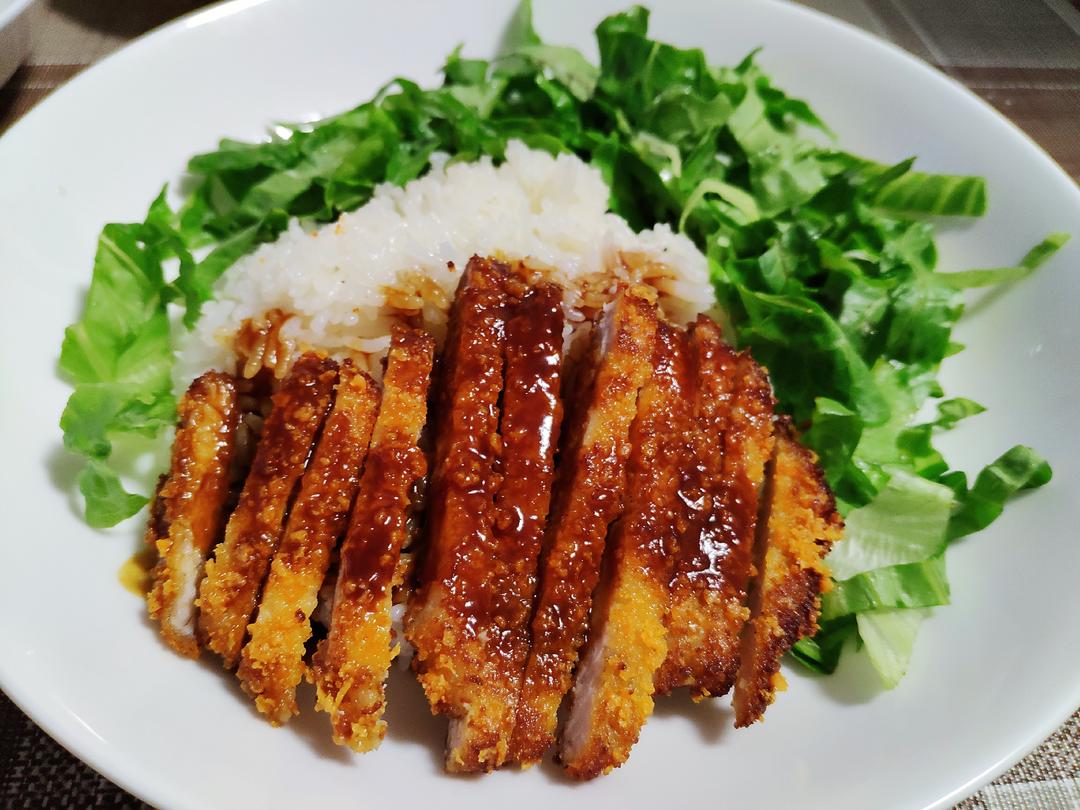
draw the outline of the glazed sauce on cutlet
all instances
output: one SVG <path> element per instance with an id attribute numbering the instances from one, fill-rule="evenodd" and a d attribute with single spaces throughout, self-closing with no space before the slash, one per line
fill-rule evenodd
<path id="1" fill-rule="evenodd" d="M 655 304 L 634 288 L 620 292 L 604 323 L 593 334 L 591 352 L 592 381 L 577 383 L 579 402 L 574 405 L 574 417 L 561 458 L 556 494 L 547 532 L 542 574 L 532 626 L 532 648 L 525 674 L 511 752 L 512 760 L 523 763 L 536 762 L 553 740 L 558 704 L 570 686 L 571 674 L 587 631 L 592 595 L 599 578 L 600 563 L 609 526 L 622 510 L 626 478 L 625 465 L 630 452 L 629 430 L 636 412 L 637 392 L 650 373 L 656 330 Z"/>
<path id="2" fill-rule="evenodd" d="M 726 425 L 726 413 L 731 399 L 735 366 L 735 354 L 722 342 L 718 328 L 713 323 L 699 321 L 694 327 L 690 338 L 693 373 L 693 390 L 694 416 L 692 461 L 684 474 L 680 497 L 687 510 L 685 531 L 679 545 L 679 560 L 674 569 L 674 576 L 682 575 L 699 587 L 717 589 L 723 588 L 725 563 L 739 545 L 739 538 L 742 527 L 737 518 L 727 507 L 730 499 L 723 477 L 724 432 Z"/>
<path id="3" fill-rule="evenodd" d="M 234 515 L 242 522 L 237 527 L 257 549 L 258 553 L 242 555 L 235 568 L 246 583 L 254 577 L 260 578 L 283 520 L 286 504 L 296 482 L 304 472 L 314 448 L 315 436 L 330 406 L 333 388 L 337 377 L 336 363 L 326 358 L 305 355 L 295 366 L 290 381 L 286 382 L 273 397 L 273 409 L 266 421 L 238 509 Z M 241 513 L 249 485 L 252 497 L 247 510 Z"/>
<path id="4" fill-rule="evenodd" d="M 341 571 L 347 598 L 361 590 L 364 603 L 376 604 L 393 584 L 401 545 L 406 535 L 406 514 L 407 504 L 403 502 L 402 493 L 407 493 L 415 480 L 424 474 L 426 465 L 418 447 L 400 444 L 390 444 L 373 448 L 367 457 L 364 480 L 372 486 L 363 492 L 365 503 L 357 513 L 372 517 L 362 528 L 364 536 L 342 548 Z"/>
<path id="5" fill-rule="evenodd" d="M 740 579 L 744 588 L 749 567 L 751 542 L 746 536 L 746 517 L 745 500 L 740 501 L 737 490 L 746 488 L 729 482 L 719 484 L 709 499 L 709 508 L 701 523 L 697 543 L 688 548 L 690 565 L 687 575 L 690 580 L 703 587 L 719 589 L 728 584 L 738 585 Z"/>
<path id="6" fill-rule="evenodd" d="M 506 365 L 502 423 L 501 486 L 496 495 L 494 556 L 496 570 L 503 578 L 490 591 L 491 600 L 477 619 L 503 633 L 494 650 L 506 663 L 505 675 L 516 682 L 527 651 L 527 639 L 520 637 L 530 617 L 536 581 L 536 565 L 550 502 L 554 450 L 558 437 L 561 416 L 559 399 L 563 326 L 562 289 L 555 285 L 541 284 L 526 295 L 507 324 Z"/>
<path id="7" fill-rule="evenodd" d="M 426 401 L 432 361 L 432 345 L 427 335 L 408 335 L 403 332 L 396 335 L 388 363 L 383 403 L 385 407 L 403 406 L 397 413 L 382 414 L 365 465 L 361 496 L 364 502 L 356 505 L 349 537 L 342 547 L 341 575 L 350 596 L 358 589 L 363 589 L 365 603 L 376 604 L 397 579 L 401 548 L 414 528 L 410 508 L 416 505 L 415 496 L 427 471 L 427 461 L 413 434 L 419 435 L 421 423 L 426 415 L 421 408 L 410 418 L 407 401 Z M 401 424 L 407 417 L 410 424 Z M 387 423 L 394 426 L 386 431 Z"/>
<path id="8" fill-rule="evenodd" d="M 488 563 L 493 551 L 492 527 L 500 445 L 498 434 L 498 408 L 503 379 L 502 347 L 505 335 L 508 302 L 504 287 L 506 268 L 499 263 L 473 258 L 467 268 L 455 299 L 436 401 L 435 465 L 428 500 L 428 544 L 421 568 L 421 591 L 440 582 L 448 597 L 441 606 L 454 625 L 469 637 L 477 636 L 478 615 L 488 606 L 479 604 L 477 595 L 482 594 L 494 572 Z"/>

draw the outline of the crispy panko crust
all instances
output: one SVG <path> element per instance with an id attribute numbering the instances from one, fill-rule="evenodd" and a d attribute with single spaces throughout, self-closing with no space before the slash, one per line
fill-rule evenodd
<path id="1" fill-rule="evenodd" d="M 653 677 L 667 655 L 665 623 L 673 554 L 680 530 L 679 489 L 683 471 L 690 459 L 689 437 L 692 419 L 687 335 L 664 323 L 658 325 L 652 375 L 641 390 L 631 436 L 632 449 L 628 466 L 626 509 L 609 536 L 601 581 L 594 599 L 589 640 L 578 669 L 569 714 L 561 736 L 560 759 L 571 777 L 589 780 L 624 763 L 653 709 Z"/>
<path id="2" fill-rule="evenodd" d="M 454 771 L 488 770 L 503 764 L 514 728 L 516 704 L 530 644 L 530 622 L 537 577 L 537 567 L 551 496 L 555 452 L 561 420 L 560 387 L 563 339 L 563 290 L 555 284 L 538 284 L 513 309 L 506 328 L 505 375 L 501 420 L 500 486 L 495 495 L 495 520 L 486 586 L 478 595 L 477 633 L 488 637 L 479 682 L 472 685 L 470 708 L 479 706 L 483 709 L 450 721 L 448 761 Z M 488 722 L 475 723 L 476 715 Z"/>
<path id="3" fill-rule="evenodd" d="M 554 740 L 558 708 L 567 691 L 588 626 L 592 594 L 597 583 L 608 528 L 622 511 L 630 446 L 629 431 L 636 414 L 638 393 L 651 373 L 657 323 L 656 297 L 650 288 L 635 286 L 619 291 L 593 336 L 592 383 L 579 386 L 580 401 L 572 406 L 546 535 L 535 612 L 531 623 L 532 643 L 517 709 L 516 726 L 506 761 L 528 766 L 540 760 Z"/>
<path id="4" fill-rule="evenodd" d="M 337 363 L 309 353 L 298 361 L 273 397 L 273 407 L 267 419 L 238 504 L 227 525 L 224 540 L 217 548 L 213 559 L 208 560 L 199 598 L 199 630 L 209 648 L 220 655 L 228 668 L 235 666 L 271 560 L 281 537 L 286 510 L 297 483 L 304 472 L 314 441 L 328 410 L 337 376 Z"/>
<path id="5" fill-rule="evenodd" d="M 392 660 L 399 649 L 391 635 L 392 592 L 402 573 L 399 563 L 401 550 L 409 535 L 410 494 L 426 473 L 426 460 L 418 444 L 427 416 L 427 397 L 434 356 L 434 340 L 422 331 L 400 327 L 394 329 L 383 382 L 383 394 L 356 503 L 341 550 L 328 637 L 319 643 L 310 674 L 317 690 L 316 709 L 329 713 L 335 742 L 362 753 L 376 748 L 385 735 L 385 682 Z"/>
<path id="6" fill-rule="evenodd" d="M 237 386 L 232 376 L 209 371 L 195 380 L 179 403 L 178 422 L 169 473 L 161 480 L 151 508 L 151 517 L 146 534 L 147 542 L 156 548 L 159 558 L 153 572 L 153 584 L 147 596 L 150 617 L 159 623 L 162 637 L 177 652 L 190 657 L 199 657 L 199 648 L 195 631 L 196 622 L 195 601 L 206 558 L 219 539 L 225 522 L 229 467 L 233 456 L 239 413 Z"/>
<path id="7" fill-rule="evenodd" d="M 672 582 L 668 626 L 669 655 L 656 678 L 657 693 L 665 693 L 677 687 L 689 686 L 695 698 L 724 695 L 732 687 L 738 666 L 740 630 L 750 614 L 745 605 L 759 502 L 766 464 L 772 452 L 774 402 L 768 377 L 747 353 L 735 354 L 723 341 L 718 325 L 701 315 L 693 326 L 691 339 L 696 378 L 694 404 L 696 427 L 694 434 L 702 509 L 693 510 L 681 541 L 676 569 Z"/>
<path id="8" fill-rule="evenodd" d="M 262 594 L 256 619 L 249 627 L 250 638 L 242 652 L 238 675 L 243 690 L 254 698 L 257 709 L 275 726 L 286 722 L 298 712 L 295 696 L 296 688 L 304 674 L 303 655 L 312 631 L 310 619 L 328 566 L 331 550 L 344 529 L 359 481 L 379 403 L 378 387 L 367 374 L 359 370 L 347 359 L 340 366 L 334 402 L 309 465 L 302 478 L 300 488 L 275 555 Z"/>
<path id="9" fill-rule="evenodd" d="M 503 385 L 506 320 L 510 303 L 507 268 L 499 263 L 474 257 L 464 272 L 451 313 L 437 400 L 434 463 L 427 499 L 427 544 L 417 587 L 409 600 L 405 632 L 416 651 L 412 664 L 434 713 L 452 717 L 451 730 L 457 734 L 448 736 L 446 766 L 451 771 L 489 769 L 499 758 L 498 735 L 504 703 L 485 700 L 484 666 L 488 656 L 488 637 L 481 631 L 488 626 L 491 588 L 498 573 L 492 564 L 496 543 L 493 530 L 495 514 L 494 497 L 499 487 L 499 400 Z"/>
<path id="10" fill-rule="evenodd" d="M 777 692 L 781 657 L 799 640 L 816 632 L 823 584 L 828 581 L 828 571 L 823 560 L 833 543 L 841 539 L 843 524 L 813 453 L 799 443 L 787 418 L 778 422 L 777 439 L 766 490 L 767 501 L 755 551 L 757 574 L 751 598 L 752 617 L 743 630 L 740 665 L 733 698 L 737 727 L 746 727 L 761 718 Z"/>

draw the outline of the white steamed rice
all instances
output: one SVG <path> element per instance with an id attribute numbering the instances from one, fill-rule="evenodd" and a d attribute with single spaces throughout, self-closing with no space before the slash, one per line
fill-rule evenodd
<path id="1" fill-rule="evenodd" d="M 489 160 L 440 166 L 404 187 L 381 185 L 366 205 L 321 228 L 306 231 L 296 221 L 276 240 L 236 263 L 218 282 L 214 301 L 207 304 L 197 328 L 182 337 L 177 375 L 186 380 L 208 368 L 233 369 L 235 362 L 233 336 L 246 320 L 257 322 L 274 308 L 290 315 L 278 337 L 300 350 L 314 347 L 336 355 L 363 353 L 377 357 L 386 346 L 395 309 L 410 304 L 420 309 L 425 322 L 438 336 L 462 269 L 473 254 L 523 261 L 566 286 L 568 307 L 581 305 L 583 291 L 609 288 L 617 280 L 644 280 L 658 288 L 662 305 L 671 319 L 683 322 L 714 305 L 706 260 L 688 239 L 663 225 L 636 234 L 622 218 L 607 212 L 608 190 L 599 172 L 573 155 L 554 156 L 511 142 L 506 161 L 497 167 Z"/>

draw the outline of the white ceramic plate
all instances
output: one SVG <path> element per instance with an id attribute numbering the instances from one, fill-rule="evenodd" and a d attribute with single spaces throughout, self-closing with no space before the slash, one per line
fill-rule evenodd
<path id="1" fill-rule="evenodd" d="M 29 50 L 30 42 L 30 24 L 29 11 L 35 0 L 0 0 L 0 85 L 4 84 L 19 66 Z"/>
<path id="2" fill-rule="evenodd" d="M 971 348 L 948 366 L 944 383 L 991 408 L 950 437 L 947 449 L 961 466 L 979 467 L 1015 441 L 1031 444 L 1050 456 L 1057 474 L 1051 486 L 1016 503 L 993 528 L 950 553 L 954 606 L 941 610 L 923 629 L 909 675 L 895 692 L 880 694 L 865 663 L 855 656 L 831 679 L 789 673 L 791 685 L 758 728 L 735 732 L 725 707 L 663 700 L 626 768 L 587 785 L 571 785 L 552 766 L 476 779 L 448 778 L 440 772 L 441 721 L 428 717 L 416 685 L 400 677 L 391 685 L 389 738 L 379 752 L 359 758 L 331 745 L 323 717 L 305 716 L 284 730 L 266 726 L 216 665 L 184 662 L 161 646 L 144 617 L 144 605 L 117 584 L 116 572 L 138 543 L 139 520 L 102 535 L 83 526 L 70 493 L 74 464 L 61 448 L 57 419 L 69 390 L 55 374 L 62 330 L 80 311 L 97 234 L 104 221 L 139 219 L 163 180 L 177 178 L 188 155 L 213 147 L 219 135 L 258 139 L 270 121 L 302 119 L 352 106 L 395 74 L 432 82 L 443 57 L 460 41 L 475 55 L 493 54 L 510 2 L 409 0 L 391 4 L 348 0 L 237 0 L 178 22 L 138 42 L 70 83 L 0 140 L 0 355 L 3 371 L 0 422 L 3 563 L 0 567 L 0 682 L 11 697 L 68 748 L 129 790 L 162 807 L 385 807 L 399 800 L 444 806 L 599 807 L 728 806 L 866 808 L 947 806 L 1004 769 L 1042 739 L 1080 703 L 1080 542 L 1080 436 L 1073 419 L 1080 400 L 1079 238 L 1036 276 L 976 310 L 957 334 Z M 1033 143 L 974 97 L 906 54 L 841 24 L 790 5 L 666 0 L 655 4 L 654 33 L 679 44 L 703 46 L 714 61 L 733 62 L 764 44 L 763 63 L 781 86 L 808 98 L 849 148 L 890 162 L 917 153 L 925 169 L 986 174 L 992 212 L 977 224 L 950 227 L 940 240 L 945 267 L 994 266 L 1013 261 L 1050 230 L 1080 231 L 1080 192 Z M 592 49 L 592 25 L 624 1 L 538 0 L 537 25 L 547 39 Z"/>

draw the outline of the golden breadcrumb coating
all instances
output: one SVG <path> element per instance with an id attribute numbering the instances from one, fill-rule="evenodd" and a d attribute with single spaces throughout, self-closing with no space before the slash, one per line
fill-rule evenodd
<path id="1" fill-rule="evenodd" d="M 653 675 L 667 657 L 665 621 L 673 556 L 680 528 L 679 488 L 683 471 L 690 458 L 689 435 L 692 421 L 687 335 L 663 322 L 658 325 L 652 375 L 641 390 L 632 431 L 625 512 L 612 529 L 605 552 L 604 571 L 594 599 L 589 640 L 577 672 L 569 714 L 560 739 L 560 759 L 571 777 L 589 780 L 624 763 L 653 709 Z"/>
<path id="2" fill-rule="evenodd" d="M 571 683 L 571 678 L 588 626 L 592 594 L 599 578 L 600 564 L 609 526 L 622 512 L 630 443 L 630 428 L 637 411 L 638 392 L 651 373 L 657 323 L 655 292 L 639 285 L 619 290 L 594 333 L 591 384 L 581 384 L 566 424 L 566 436 L 545 540 L 535 612 L 531 623 L 532 643 L 518 703 L 515 730 L 506 760 L 527 766 L 540 760 L 554 740 L 558 708 Z"/>
<path id="3" fill-rule="evenodd" d="M 738 666 L 739 635 L 749 613 L 745 605 L 760 492 L 773 444 L 773 399 L 770 383 L 763 369 L 746 353 L 736 354 L 724 343 L 718 326 L 704 315 L 693 326 L 691 339 L 696 369 L 694 441 L 703 489 L 703 508 L 692 515 L 680 544 L 679 557 L 671 589 L 668 657 L 657 676 L 657 691 L 663 693 L 681 686 L 689 686 L 695 698 L 723 695 L 731 688 Z"/>
<path id="4" fill-rule="evenodd" d="M 385 682 L 392 660 L 398 651 L 391 630 L 392 593 L 403 573 L 400 554 L 409 534 L 410 496 L 426 473 L 426 460 L 417 443 L 427 418 L 427 397 L 434 356 L 434 341 L 427 333 L 398 326 L 393 332 L 383 383 L 383 394 L 355 506 L 341 550 L 328 637 L 319 643 L 310 674 L 317 690 L 316 709 L 329 713 L 335 742 L 362 753 L 378 746 L 385 734 Z"/>
<path id="5" fill-rule="evenodd" d="M 298 361 L 273 397 L 273 407 L 265 422 L 260 440 L 238 504 L 227 525 L 224 540 L 217 548 L 213 559 L 208 559 L 199 597 L 199 630 L 209 648 L 220 655 L 228 669 L 236 665 L 263 582 L 282 533 L 286 509 L 297 483 L 305 470 L 311 449 L 328 409 L 337 377 L 337 365 L 331 360 L 308 353 Z"/>
<path id="6" fill-rule="evenodd" d="M 521 301 L 513 306 L 506 327 L 505 370 L 500 427 L 502 449 L 499 460 L 500 487 L 496 492 L 492 544 L 485 562 L 488 578 L 475 595 L 474 627 L 479 637 L 485 638 L 479 669 L 470 687 L 469 713 L 450 719 L 447 758 L 450 770 L 466 772 L 488 770 L 503 764 L 515 723 L 516 702 L 530 645 L 530 628 L 538 560 L 549 506 L 561 412 L 559 395 L 563 341 L 563 291 L 558 285 L 542 283 L 527 292 Z"/>
<path id="7" fill-rule="evenodd" d="M 332 549 L 344 529 L 358 485 L 379 401 L 378 387 L 367 374 L 359 370 L 347 359 L 340 366 L 334 402 L 300 486 L 264 586 L 255 621 L 249 626 L 250 638 L 242 652 L 238 675 L 243 690 L 254 698 L 256 707 L 275 726 L 286 722 L 298 712 L 294 693 L 304 674 L 303 653 L 312 632 L 310 617 L 316 606 Z"/>
<path id="8" fill-rule="evenodd" d="M 474 256 L 463 274 L 450 316 L 449 330 L 437 396 L 435 447 L 432 478 L 427 495 L 427 544 L 416 590 L 409 601 L 404 632 L 416 650 L 412 664 L 434 713 L 448 715 L 452 720 L 448 737 L 446 766 L 450 770 L 490 769 L 499 760 L 498 731 L 505 703 L 486 701 L 482 682 L 489 640 L 483 631 L 490 623 L 490 596 L 498 569 L 491 564 L 496 549 L 494 496 L 499 487 L 499 400 L 503 385 L 506 322 L 510 303 L 506 266 Z"/>
<path id="9" fill-rule="evenodd" d="M 758 572 L 751 599 L 752 617 L 744 629 L 741 645 L 741 660 L 733 698 L 737 727 L 745 727 L 760 719 L 773 700 L 778 683 L 781 657 L 801 638 L 816 633 L 823 584 L 828 582 L 828 571 L 823 560 L 834 542 L 841 538 L 843 526 L 830 491 L 812 452 L 798 443 L 788 420 L 780 420 L 766 493 L 765 521 L 759 533 L 755 564 Z"/>
<path id="10" fill-rule="evenodd" d="M 150 617 L 159 623 L 162 637 L 177 652 L 190 657 L 199 657 L 199 647 L 196 636 L 196 593 L 207 556 L 220 537 L 225 521 L 229 467 L 233 456 L 239 413 L 236 383 L 231 376 L 209 371 L 195 380 L 179 403 L 179 419 L 172 451 L 170 470 L 161 480 L 150 511 L 151 517 L 146 533 L 147 541 L 156 548 L 159 558 L 153 572 L 153 584 L 147 596 Z"/>

